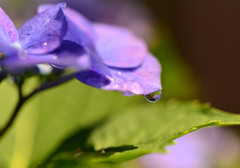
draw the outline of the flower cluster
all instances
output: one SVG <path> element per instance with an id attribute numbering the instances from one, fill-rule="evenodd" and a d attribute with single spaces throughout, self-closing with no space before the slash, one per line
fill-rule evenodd
<path id="1" fill-rule="evenodd" d="M 156 58 L 150 54 L 144 41 L 137 37 L 129 30 L 125 28 L 104 24 L 90 22 L 80 14 L 72 9 L 66 7 L 66 3 L 60 3 L 56 5 L 41 5 L 38 10 L 38 14 L 20 27 L 17 30 L 10 19 L 0 7 L 0 52 L 3 53 L 0 60 L 1 71 L 14 74 L 21 75 L 27 70 L 40 64 L 48 64 L 56 68 L 62 69 L 69 68 L 74 69 L 75 77 L 80 81 L 91 86 L 108 90 L 117 90 L 127 95 L 146 95 L 148 99 L 154 101 L 160 98 L 160 95 L 155 93 L 161 91 L 160 76 L 161 68 L 159 63 Z"/>

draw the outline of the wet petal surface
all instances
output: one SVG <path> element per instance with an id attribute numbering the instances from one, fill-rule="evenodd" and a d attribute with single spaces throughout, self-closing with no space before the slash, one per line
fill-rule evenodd
<path id="1" fill-rule="evenodd" d="M 160 78 L 160 74 L 161 68 L 159 63 L 157 59 L 150 54 L 148 54 L 141 67 L 134 69 L 125 70 L 123 69 L 114 69 L 110 68 L 110 70 L 113 76 L 114 81 L 112 82 L 108 85 L 104 87 L 102 87 L 102 89 L 111 90 L 117 90 L 130 95 L 134 94 L 139 95 L 148 95 L 157 91 L 161 90 Z"/>

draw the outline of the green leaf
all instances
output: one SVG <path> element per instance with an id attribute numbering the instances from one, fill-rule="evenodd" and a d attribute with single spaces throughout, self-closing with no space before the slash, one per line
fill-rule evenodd
<path id="1" fill-rule="evenodd" d="M 30 164 L 34 166 L 40 163 L 58 147 L 64 139 L 72 134 L 77 130 L 81 130 L 94 125 L 103 119 L 110 113 L 117 111 L 125 106 L 130 106 L 136 97 L 131 98 L 127 98 L 117 92 L 102 91 L 82 84 L 76 80 L 71 81 L 71 82 L 44 92 L 34 97 L 24 105 L 16 121 L 4 138 L 0 142 L 0 167 L 23 168 L 28 167 Z M 0 116 L 0 126 L 4 125 L 9 117 L 17 99 L 15 87 L 5 81 L 0 85 L 0 99 L 1 105 Z M 29 92 L 34 85 L 34 82 L 29 82 L 32 84 L 27 84 L 24 88 L 25 92 Z M 146 99 L 141 96 L 142 101 Z M 74 150 L 78 147 L 79 146 L 75 146 Z"/>
<path id="2" fill-rule="evenodd" d="M 127 98 L 116 92 L 101 91 L 81 84 L 77 81 L 72 82 L 37 95 L 24 106 L 16 122 L 6 136 L 0 142 L 0 167 L 22 168 L 31 166 L 35 167 L 38 163 L 42 163 L 46 159 L 45 165 L 50 167 L 64 163 L 69 163 L 68 168 L 81 165 L 87 165 L 85 167 L 110 167 L 112 166 L 101 162 L 120 162 L 128 160 L 153 152 L 164 152 L 164 147 L 172 143 L 176 138 L 205 126 L 236 125 L 240 124 L 240 116 L 227 113 L 209 107 L 207 104 L 201 105 L 195 102 L 179 103 L 175 101 L 152 103 L 147 102 L 143 97 L 138 96 Z M 1 116 L 0 124 L 3 125 L 9 116 L 13 105 L 16 101 L 16 96 L 12 86 L 5 82 L 3 82 L 0 88 Z M 83 152 L 80 156 L 75 156 L 77 147 L 82 148 Z M 85 146 L 87 141 L 89 146 Z M 103 148 L 105 150 L 100 152 Z"/>
<path id="3" fill-rule="evenodd" d="M 89 158 L 87 158 L 80 156 L 78 157 L 82 157 L 81 159 L 77 158 L 72 155 L 68 153 L 63 153 L 56 156 L 56 157 L 51 160 L 51 162 L 44 166 L 42 166 L 42 167 L 46 168 L 81 168 L 79 167 L 88 168 L 124 168 L 129 167 L 133 168 L 138 167 L 140 166 L 135 162 L 127 162 L 119 164 L 107 163 L 99 163 L 89 162 Z M 40 166 L 39 168 L 42 168 Z"/>
<path id="4" fill-rule="evenodd" d="M 106 157 L 97 158 L 93 161 L 115 162 L 119 162 L 133 159 L 152 152 L 165 152 L 164 147 L 168 145 L 173 144 L 173 140 L 186 134 L 204 127 L 211 126 L 240 125 L 240 116 L 235 114 L 226 113 L 214 108 L 212 108 L 207 104 L 200 104 L 197 102 L 179 103 L 175 101 L 170 101 L 167 103 L 158 103 L 146 106 L 140 106 L 136 108 L 129 108 L 129 110 L 120 112 L 109 118 L 102 126 L 95 129 L 90 138 L 89 143 L 93 145 L 96 151 L 104 149 Z M 115 150 L 111 147 L 129 147 L 120 152 Z"/>

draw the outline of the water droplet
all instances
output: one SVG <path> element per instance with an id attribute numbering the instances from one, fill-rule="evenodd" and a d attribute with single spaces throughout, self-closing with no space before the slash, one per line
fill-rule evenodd
<path id="1" fill-rule="evenodd" d="M 150 102 L 156 102 L 160 99 L 162 94 L 162 90 L 158 90 L 160 91 L 157 91 L 153 93 L 146 95 L 145 94 L 146 99 Z"/>
<path id="2" fill-rule="evenodd" d="M 18 57 L 22 60 L 23 60 L 27 59 L 28 55 L 27 54 L 27 50 L 22 50 L 18 52 Z"/>
<path id="3" fill-rule="evenodd" d="M 121 73 L 119 70 L 118 75 L 122 75 L 122 71 Z"/>
<path id="4" fill-rule="evenodd" d="M 46 42 L 43 43 L 45 47 L 46 46 L 49 44 Z"/>

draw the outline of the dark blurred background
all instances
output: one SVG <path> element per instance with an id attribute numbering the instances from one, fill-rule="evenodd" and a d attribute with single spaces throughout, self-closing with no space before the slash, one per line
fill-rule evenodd
<path id="1" fill-rule="evenodd" d="M 240 108 L 238 104 L 240 91 L 239 68 L 239 56 L 240 52 L 239 48 L 240 28 L 240 24 L 239 20 L 240 16 L 240 1 L 236 0 L 227 0 L 229 1 L 221 0 L 194 0 L 196 1 L 188 0 L 144 0 L 153 9 L 157 18 L 162 20 L 168 24 L 181 54 L 198 75 L 201 82 L 201 99 L 204 101 L 209 101 L 212 105 L 221 109 L 237 113 L 240 113 Z"/>

